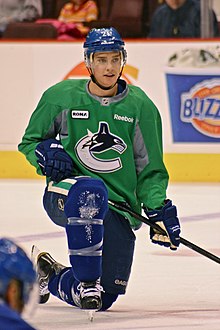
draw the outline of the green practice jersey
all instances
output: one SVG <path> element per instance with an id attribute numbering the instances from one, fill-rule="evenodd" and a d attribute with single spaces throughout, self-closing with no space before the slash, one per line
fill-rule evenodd
<path id="1" fill-rule="evenodd" d="M 59 138 L 65 150 L 71 157 L 74 163 L 74 171 L 73 176 L 89 176 L 102 179 L 107 186 L 110 200 L 128 203 L 134 211 L 140 212 L 142 204 L 148 208 L 153 209 L 161 207 L 165 198 L 168 180 L 168 174 L 163 162 L 161 118 L 157 108 L 141 89 L 132 85 L 127 85 L 123 92 L 113 97 L 100 97 L 90 94 L 88 87 L 88 80 L 81 79 L 79 80 L 65 80 L 51 87 L 44 93 L 31 118 L 22 140 L 18 147 L 32 165 L 36 167 L 38 174 L 42 174 L 35 153 L 35 149 L 38 143 L 49 138 Z M 134 228 L 138 226 L 138 221 L 126 215 Z"/>

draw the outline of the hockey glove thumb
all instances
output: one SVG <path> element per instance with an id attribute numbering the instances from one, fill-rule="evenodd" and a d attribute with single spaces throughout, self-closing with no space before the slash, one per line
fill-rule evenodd
<path id="1" fill-rule="evenodd" d="M 166 204 L 159 210 L 145 211 L 147 215 L 151 221 L 157 223 L 162 229 L 166 231 L 167 235 L 168 236 L 166 236 L 162 234 L 158 231 L 156 229 L 150 228 L 150 238 L 153 243 L 168 247 L 172 250 L 176 250 L 180 243 L 180 225 L 179 220 L 177 216 L 177 211 L 176 206 L 172 205 L 172 201 L 170 200 L 166 200 L 165 202 Z"/>
<path id="2" fill-rule="evenodd" d="M 66 152 L 63 148 L 62 144 L 58 140 L 54 139 L 48 139 L 38 144 L 35 150 L 35 153 L 37 157 L 37 161 L 41 169 L 42 173 L 48 177 L 50 177 L 52 181 L 58 182 L 72 175 L 73 169 L 73 162 L 70 156 Z"/>

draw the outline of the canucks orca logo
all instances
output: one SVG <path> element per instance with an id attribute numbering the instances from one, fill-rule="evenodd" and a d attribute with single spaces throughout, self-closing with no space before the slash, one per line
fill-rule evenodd
<path id="1" fill-rule="evenodd" d="M 122 139 L 115 135 L 110 132 L 108 124 L 105 122 L 100 122 L 98 132 L 94 133 L 88 130 L 88 134 L 81 139 L 77 144 L 75 148 L 77 156 L 82 163 L 89 169 L 96 172 L 101 172 L 105 173 L 112 172 L 118 170 L 122 167 L 121 161 L 119 157 L 112 159 L 102 159 L 95 157 L 95 154 L 100 154 L 105 152 L 111 149 L 121 154 L 126 150 L 127 146 Z"/>

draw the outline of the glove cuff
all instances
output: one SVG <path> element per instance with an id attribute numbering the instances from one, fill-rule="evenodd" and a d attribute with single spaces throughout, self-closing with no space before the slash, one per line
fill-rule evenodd
<path id="1" fill-rule="evenodd" d="M 176 211 L 176 207 L 172 205 L 172 201 L 168 199 L 164 201 L 164 206 L 161 207 L 163 208 L 151 210 L 147 210 L 145 207 L 144 210 L 146 214 L 150 219 L 151 221 L 155 222 L 159 221 L 163 221 L 164 217 L 164 215 L 168 210 L 170 208 L 175 208 Z"/>

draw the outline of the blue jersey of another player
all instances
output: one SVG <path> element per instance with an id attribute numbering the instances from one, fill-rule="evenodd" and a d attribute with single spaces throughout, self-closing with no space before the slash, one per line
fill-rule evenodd
<path id="1" fill-rule="evenodd" d="M 0 329 L 3 330 L 5 329 L 10 330 L 35 330 L 35 329 L 21 318 L 20 314 L 19 314 L 13 310 L 7 305 L 2 301 L 0 301 Z"/>

